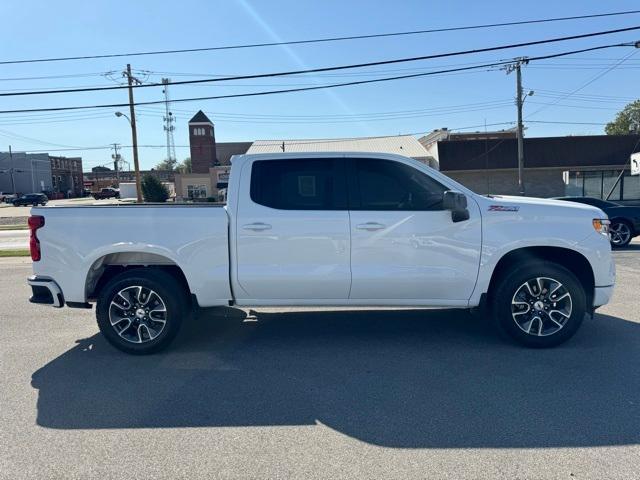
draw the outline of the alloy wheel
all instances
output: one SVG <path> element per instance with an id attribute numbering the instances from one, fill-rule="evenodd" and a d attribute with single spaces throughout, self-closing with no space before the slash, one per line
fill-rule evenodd
<path id="1" fill-rule="evenodd" d="M 109 320 L 113 328 L 120 337 L 129 342 L 138 344 L 150 342 L 160 335 L 166 326 L 167 316 L 167 309 L 164 300 L 154 291 L 146 287 L 137 285 L 124 288 L 114 295 L 109 307 Z"/>
<path id="2" fill-rule="evenodd" d="M 617 246 L 625 245 L 629 242 L 631 235 L 631 231 L 629 227 L 626 223 L 620 222 L 615 222 L 610 227 L 611 243 Z"/>
<path id="3" fill-rule="evenodd" d="M 536 277 L 528 280 L 518 288 L 512 298 L 511 307 L 512 318 L 518 327 L 527 334 L 540 337 L 552 335 L 561 330 L 571 316 L 573 304 L 571 295 L 567 288 L 558 280 L 547 277 Z"/>

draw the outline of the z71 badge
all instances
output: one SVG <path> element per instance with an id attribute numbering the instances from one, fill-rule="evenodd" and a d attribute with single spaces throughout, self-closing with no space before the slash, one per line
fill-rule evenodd
<path id="1" fill-rule="evenodd" d="M 489 206 L 488 211 L 513 212 L 517 212 L 519 210 L 519 206 L 498 205 L 493 205 Z"/>

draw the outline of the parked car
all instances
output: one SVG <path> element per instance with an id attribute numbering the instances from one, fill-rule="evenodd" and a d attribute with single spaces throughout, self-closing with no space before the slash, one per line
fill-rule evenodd
<path id="1" fill-rule="evenodd" d="M 570 201 L 598 207 L 607 214 L 611 222 L 610 229 L 610 240 L 613 247 L 622 247 L 628 245 L 632 239 L 640 234 L 640 206 L 626 206 L 592 197 L 559 197 L 558 200 Z"/>
<path id="2" fill-rule="evenodd" d="M 19 197 L 15 194 L 4 194 L 2 201 L 5 203 L 10 204 L 11 204 Z"/>
<path id="3" fill-rule="evenodd" d="M 98 192 L 93 193 L 92 195 L 96 200 L 114 198 L 120 198 L 120 193 L 119 189 L 109 187 L 107 188 L 103 188 Z"/>
<path id="4" fill-rule="evenodd" d="M 576 332 L 585 316 L 608 302 L 614 289 L 615 270 L 608 238 L 608 221 L 602 209 L 576 203 L 516 197 L 486 197 L 476 194 L 441 173 L 417 161 L 397 155 L 330 152 L 245 155 L 233 157 L 226 207 L 204 203 L 33 208 L 29 222 L 34 275 L 29 278 L 33 303 L 89 308 L 96 302 L 97 323 L 103 335 L 116 349 L 135 354 L 153 353 L 168 346 L 193 308 L 224 306 L 409 306 L 450 308 L 487 308 L 498 327 L 522 344 L 533 347 L 550 347 L 564 342 Z"/>
<path id="5" fill-rule="evenodd" d="M 13 200 L 13 206 L 26 206 L 30 205 L 35 206 L 41 205 L 43 206 L 47 204 L 49 199 L 45 194 L 39 193 L 29 193 L 21 196 Z"/>

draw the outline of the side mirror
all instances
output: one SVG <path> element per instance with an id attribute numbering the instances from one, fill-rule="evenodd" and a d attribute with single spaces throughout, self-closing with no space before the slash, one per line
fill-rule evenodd
<path id="1" fill-rule="evenodd" d="M 443 193 L 443 209 L 452 211 L 451 212 L 453 222 L 457 222 L 467 220 L 469 219 L 469 212 L 467 209 L 467 201 L 466 196 L 462 193 L 450 190 L 448 190 Z"/>

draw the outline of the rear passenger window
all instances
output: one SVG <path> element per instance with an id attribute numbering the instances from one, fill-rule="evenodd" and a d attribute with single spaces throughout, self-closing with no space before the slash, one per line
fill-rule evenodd
<path id="1" fill-rule="evenodd" d="M 275 209 L 290 210 L 347 210 L 346 191 L 346 185 L 343 166 L 344 162 L 342 158 L 324 159 L 304 159 L 266 160 L 255 161 L 252 166 L 250 195 L 253 202 Z"/>

